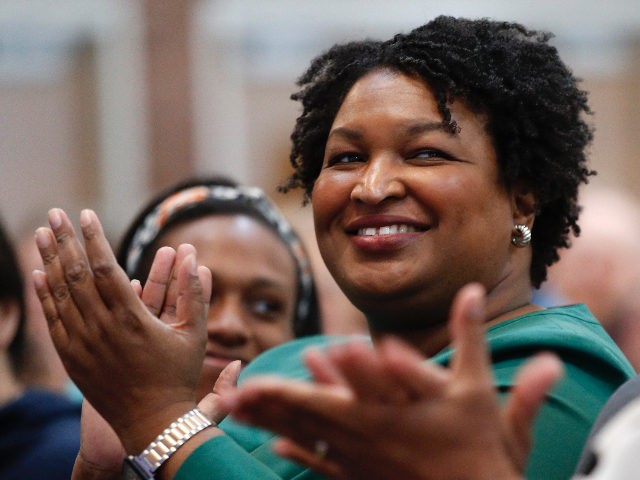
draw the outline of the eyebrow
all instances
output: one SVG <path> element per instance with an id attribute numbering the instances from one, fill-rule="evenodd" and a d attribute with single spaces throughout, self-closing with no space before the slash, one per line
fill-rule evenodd
<path id="1" fill-rule="evenodd" d="M 406 132 L 410 135 L 415 135 L 425 133 L 432 131 L 438 131 L 436 130 L 446 131 L 445 124 L 442 122 L 416 122 L 411 124 L 406 128 Z"/>
<path id="2" fill-rule="evenodd" d="M 409 136 L 417 135 L 434 131 L 447 131 L 443 122 L 433 122 L 422 121 L 418 122 L 414 122 L 403 128 L 405 134 Z M 335 136 L 340 136 L 350 140 L 360 140 L 363 136 L 362 132 L 346 127 L 338 127 L 330 131 L 328 138 Z"/>
<path id="3" fill-rule="evenodd" d="M 264 288 L 275 289 L 279 291 L 287 292 L 289 290 L 287 286 L 282 282 L 278 280 L 271 279 L 269 278 L 259 277 L 253 279 L 250 284 L 250 288 Z"/>
<path id="4" fill-rule="evenodd" d="M 286 282 L 279 279 L 275 279 L 267 277 L 261 276 L 250 278 L 248 282 L 244 284 L 247 287 L 252 289 L 263 288 L 275 289 L 279 291 L 288 291 L 288 287 L 286 286 Z M 214 285 L 218 282 L 223 283 L 226 281 L 226 277 L 218 274 L 214 271 L 211 272 L 212 277 L 212 281 Z"/>

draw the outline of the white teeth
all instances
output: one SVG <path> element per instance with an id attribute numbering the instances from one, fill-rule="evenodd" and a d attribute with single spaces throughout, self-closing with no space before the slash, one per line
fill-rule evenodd
<path id="1" fill-rule="evenodd" d="M 404 233 L 413 232 L 417 231 L 415 227 L 404 224 L 399 225 L 394 225 L 384 226 L 377 228 L 370 227 L 358 229 L 358 235 L 369 236 L 373 236 L 380 235 L 378 236 L 390 235 L 398 233 Z"/>

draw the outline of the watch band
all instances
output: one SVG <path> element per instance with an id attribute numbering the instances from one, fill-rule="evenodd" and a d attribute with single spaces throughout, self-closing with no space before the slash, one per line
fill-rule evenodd
<path id="1" fill-rule="evenodd" d="M 199 409 L 195 408 L 169 425 L 140 455 L 128 457 L 129 462 L 136 464 L 141 469 L 151 474 L 151 478 L 161 465 L 181 446 L 188 440 L 199 432 L 213 424 Z"/>

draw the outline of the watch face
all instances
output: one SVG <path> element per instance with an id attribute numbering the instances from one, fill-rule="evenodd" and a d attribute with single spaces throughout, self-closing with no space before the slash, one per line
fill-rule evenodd
<path id="1" fill-rule="evenodd" d="M 125 459 L 123 463 L 123 467 L 122 476 L 123 480 L 138 480 L 142 479 L 147 480 L 154 479 L 154 474 L 143 467 L 145 466 L 140 464 L 138 458 L 130 456 Z"/>

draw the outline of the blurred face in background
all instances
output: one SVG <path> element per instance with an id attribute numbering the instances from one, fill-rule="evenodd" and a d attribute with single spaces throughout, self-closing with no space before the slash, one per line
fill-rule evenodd
<path id="1" fill-rule="evenodd" d="M 190 243 L 197 249 L 198 263 L 211 269 L 213 284 L 207 324 L 207 349 L 197 393 L 198 400 L 210 392 L 220 372 L 231 361 L 239 359 L 244 365 L 266 350 L 294 338 L 293 323 L 296 308 L 297 282 L 295 263 L 287 248 L 275 233 L 258 221 L 248 216 L 235 214 L 223 215 L 217 214 L 186 221 L 171 227 L 157 238 L 156 245 L 176 248 L 182 243 Z"/>

